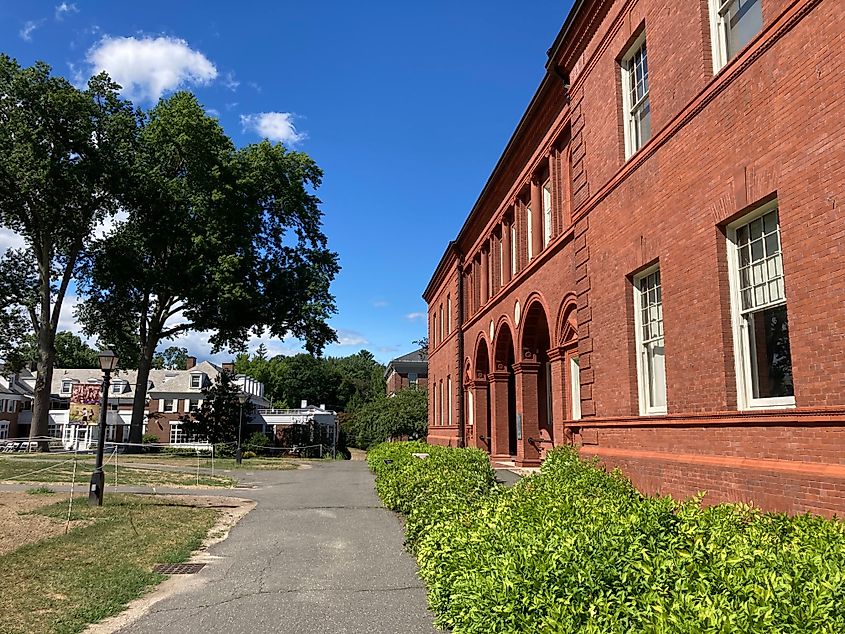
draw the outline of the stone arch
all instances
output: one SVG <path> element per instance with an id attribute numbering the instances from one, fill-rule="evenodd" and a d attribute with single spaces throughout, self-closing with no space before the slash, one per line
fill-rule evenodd
<path id="1" fill-rule="evenodd" d="M 526 308 L 520 329 L 519 348 L 521 360 L 536 360 L 541 356 L 546 355 L 551 346 L 551 340 L 548 316 L 549 312 L 539 294 L 532 294 L 526 303 Z"/>
<path id="2" fill-rule="evenodd" d="M 478 379 L 485 379 L 490 371 L 490 362 L 489 347 L 484 336 L 480 335 L 477 340 L 475 349 L 475 353 L 473 362 L 474 374 L 473 378 Z"/>
<path id="3" fill-rule="evenodd" d="M 496 328 L 496 336 L 494 342 L 494 352 L 493 356 L 494 362 L 494 368 L 497 370 L 506 370 L 515 363 L 516 358 L 513 333 L 513 330 L 509 322 L 506 318 L 502 318 Z"/>
<path id="4" fill-rule="evenodd" d="M 522 393 L 527 394 L 520 406 L 526 417 L 525 424 L 535 424 L 540 436 L 536 440 L 543 445 L 554 443 L 553 409 L 553 392 L 550 353 L 552 342 L 547 309 L 539 297 L 534 297 L 527 305 L 520 338 L 520 362 L 532 369 L 523 371 L 523 380 L 526 386 Z M 537 450 L 542 454 L 545 448 L 537 445 Z"/>
<path id="5" fill-rule="evenodd" d="M 561 347 L 570 345 L 577 341 L 578 336 L 577 325 L 577 298 L 573 293 L 569 293 L 562 301 L 558 314 L 558 318 L 556 328 L 556 345 Z"/>

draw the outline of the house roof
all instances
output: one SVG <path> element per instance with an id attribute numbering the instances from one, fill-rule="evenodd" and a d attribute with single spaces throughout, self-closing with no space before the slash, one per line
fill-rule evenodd
<path id="1" fill-rule="evenodd" d="M 427 374 L 428 364 L 428 356 L 426 351 L 422 347 L 420 349 L 394 359 L 388 363 L 384 374 L 385 379 L 392 371 L 402 374 L 412 373 L 423 374 Z"/>

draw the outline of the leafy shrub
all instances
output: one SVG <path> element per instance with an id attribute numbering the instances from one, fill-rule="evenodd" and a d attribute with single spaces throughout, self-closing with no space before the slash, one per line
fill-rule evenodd
<path id="1" fill-rule="evenodd" d="M 143 452 L 148 453 L 159 453 L 162 447 L 152 446 L 148 446 L 160 443 L 158 437 L 153 434 L 144 434 L 142 437 L 142 445 L 149 445 L 143 448 Z"/>
<path id="2" fill-rule="evenodd" d="M 845 523 L 809 515 L 764 514 L 746 505 L 700 506 L 701 498 L 679 503 L 668 497 L 644 497 L 618 472 L 606 473 L 594 462 L 583 462 L 571 447 L 551 451 L 539 474 L 522 480 L 510 490 L 494 486 L 486 456 L 476 450 L 434 448 L 416 442 L 377 446 L 368 456 L 379 493 L 386 505 L 408 515 L 407 543 L 416 556 L 439 624 L 456 632 L 627 632 L 845 632 Z M 426 461 L 410 457 L 413 451 L 431 452 Z"/>
<path id="3" fill-rule="evenodd" d="M 249 459 L 257 457 L 257 454 L 253 451 L 247 451 L 242 454 L 243 459 Z"/>
<path id="4" fill-rule="evenodd" d="M 251 449 L 254 454 L 261 454 L 265 453 L 263 450 L 270 446 L 270 440 L 265 433 L 258 431 L 254 431 L 248 438 L 244 444 Z"/>

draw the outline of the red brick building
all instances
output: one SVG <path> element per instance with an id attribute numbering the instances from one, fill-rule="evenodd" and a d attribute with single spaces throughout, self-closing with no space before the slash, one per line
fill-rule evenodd
<path id="1" fill-rule="evenodd" d="M 536 466 L 549 446 L 570 442 L 627 474 L 642 491 L 688 496 L 707 489 L 709 502 L 744 500 L 771 510 L 845 512 L 845 125 L 845 3 L 834 0 L 578 0 L 548 53 L 547 73 L 459 234 L 448 247 L 424 294 L 429 307 L 430 443 L 482 446 L 496 460 Z"/>
<path id="2" fill-rule="evenodd" d="M 387 395 L 392 396 L 401 390 L 413 387 L 423 389 L 427 387 L 427 353 L 423 348 L 391 360 L 387 365 L 384 374 Z"/>

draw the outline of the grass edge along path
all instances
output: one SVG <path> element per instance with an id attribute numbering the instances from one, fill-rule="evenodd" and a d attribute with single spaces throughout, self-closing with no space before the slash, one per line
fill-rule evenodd
<path id="1" fill-rule="evenodd" d="M 167 576 L 151 572 L 155 563 L 177 563 L 185 561 L 202 543 L 218 516 L 216 509 L 196 507 L 173 498 L 158 496 L 153 498 L 112 494 L 104 507 L 88 507 L 84 498 L 75 499 L 70 532 L 26 545 L 0 557 L 0 595 L 7 598 L 0 613 L 0 631 L 5 634 L 32 633 L 69 634 L 82 631 L 87 625 L 122 611 L 129 602 L 164 580 Z M 35 510 L 61 523 L 66 519 L 67 502 L 63 501 Z"/>
<path id="2" fill-rule="evenodd" d="M 808 515 L 765 513 L 740 503 L 701 507 L 701 497 L 686 501 L 641 495 L 619 472 L 606 473 L 596 462 L 582 462 L 573 448 L 563 447 L 551 451 L 538 475 L 527 477 L 508 490 L 495 485 L 487 455 L 475 449 L 452 449 L 416 443 L 389 443 L 370 451 L 367 461 L 376 475 L 376 489 L 386 506 L 406 515 L 406 544 L 417 560 L 438 625 L 456 633 L 541 632 L 638 633 L 815 632 L 829 634 L 845 632 L 845 522 Z M 428 459 L 413 458 L 412 452 L 427 452 Z"/>

